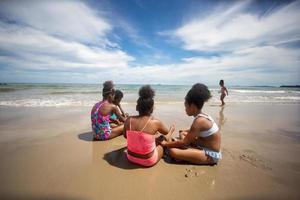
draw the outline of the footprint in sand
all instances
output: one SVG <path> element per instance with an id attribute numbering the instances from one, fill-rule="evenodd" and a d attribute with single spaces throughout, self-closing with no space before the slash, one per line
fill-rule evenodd
<path id="1" fill-rule="evenodd" d="M 234 155 L 231 151 L 226 148 L 222 148 L 222 154 L 225 156 L 229 155 L 233 160 L 235 160 L 235 156 Z"/>
<path id="2" fill-rule="evenodd" d="M 214 174 L 213 176 L 209 175 L 209 173 L 207 174 L 205 170 L 202 170 L 198 168 L 193 167 L 191 168 L 186 168 L 185 171 L 185 178 L 188 180 L 192 180 L 194 178 L 202 178 L 202 182 L 209 186 L 210 189 L 214 189 L 216 181 L 215 182 L 215 178 Z"/>
<path id="3" fill-rule="evenodd" d="M 193 168 L 186 168 L 185 171 L 185 175 L 183 175 L 187 178 L 196 177 L 198 177 L 206 173 L 206 172 L 202 170 L 203 171 L 199 171 L 194 168 L 196 167 L 191 167 Z"/>
<path id="4" fill-rule="evenodd" d="M 264 170 L 272 170 L 272 168 L 268 166 L 265 162 L 256 152 L 252 150 L 247 149 L 245 150 L 244 150 L 242 154 L 240 156 L 240 160 L 242 160 L 252 165 L 253 166 L 260 168 Z"/>

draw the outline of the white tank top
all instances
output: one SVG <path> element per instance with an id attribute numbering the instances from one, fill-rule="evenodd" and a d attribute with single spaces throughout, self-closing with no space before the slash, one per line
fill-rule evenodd
<path id="1" fill-rule="evenodd" d="M 201 113 L 199 114 L 194 118 L 203 117 L 207 119 L 213 123 L 211 124 L 213 124 L 211 128 L 205 131 L 202 131 L 198 133 L 198 136 L 201 137 L 207 137 L 215 133 L 219 130 L 218 126 L 213 119 L 213 118 L 206 114 Z"/>

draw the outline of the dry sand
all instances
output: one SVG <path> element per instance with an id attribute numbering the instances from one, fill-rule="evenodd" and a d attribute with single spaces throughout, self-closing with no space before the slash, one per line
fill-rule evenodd
<path id="1" fill-rule="evenodd" d="M 223 159 L 217 166 L 200 166 L 185 164 L 175 164 L 162 160 L 155 166 L 151 168 L 142 168 L 128 162 L 125 156 L 126 140 L 122 137 L 103 142 L 91 142 L 89 107 L 41 108 L 20 108 L 0 107 L 0 178 L 1 182 L 0 191 L 0 199 L 147 199 L 276 199 L 300 199 L 299 187 L 300 183 L 300 105 L 294 104 L 281 105 L 251 104 L 233 105 L 223 108 L 206 104 L 204 111 L 212 115 L 222 128 L 222 147 Z M 192 120 L 185 115 L 183 105 L 165 104 L 156 105 L 155 115 L 169 125 L 173 122 L 177 124 L 177 129 L 188 128 Z M 133 104 L 124 105 L 125 110 L 131 114 L 135 114 Z"/>

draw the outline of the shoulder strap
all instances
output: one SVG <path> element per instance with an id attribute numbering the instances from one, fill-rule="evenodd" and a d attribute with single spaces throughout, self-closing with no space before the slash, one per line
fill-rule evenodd
<path id="1" fill-rule="evenodd" d="M 102 101 L 98 106 L 96 109 L 96 112 L 98 112 L 100 108 L 101 108 L 104 103 L 106 103 L 106 101 Z"/>
<path id="2" fill-rule="evenodd" d="M 144 126 L 141 130 L 141 132 L 144 130 L 152 118 L 153 117 L 150 117 Z"/>
<path id="3" fill-rule="evenodd" d="M 208 115 L 204 113 L 199 113 L 196 117 L 197 118 L 199 117 L 203 117 L 209 120 L 210 121 L 214 122 L 214 120 L 212 119 L 213 118 Z"/>

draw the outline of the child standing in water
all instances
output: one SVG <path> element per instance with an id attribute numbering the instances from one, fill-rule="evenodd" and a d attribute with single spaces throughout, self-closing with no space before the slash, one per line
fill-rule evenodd
<path id="1" fill-rule="evenodd" d="M 212 118 L 208 115 L 202 112 L 202 108 L 204 104 L 211 96 L 210 92 L 207 87 L 203 84 L 197 83 L 190 89 L 185 98 L 185 108 L 187 116 L 193 116 L 194 120 L 191 126 L 188 130 L 180 132 L 180 139 L 176 141 L 172 141 L 169 136 L 168 141 L 162 141 L 161 145 L 169 148 L 169 152 L 171 157 L 175 159 L 176 162 L 184 161 L 196 164 L 216 164 L 221 158 L 220 146 L 221 142 L 221 137 L 220 132 L 218 126 Z"/>
<path id="2" fill-rule="evenodd" d="M 228 97 L 228 92 L 226 87 L 224 85 L 224 80 L 220 80 L 219 84 L 221 88 L 220 90 L 221 96 L 220 94 L 220 99 L 222 103 L 221 106 L 224 106 L 225 104 L 224 99 L 227 94 Z"/>
<path id="3" fill-rule="evenodd" d="M 105 140 L 113 138 L 118 136 L 122 134 L 124 125 L 120 125 L 112 128 L 110 125 L 110 118 L 112 113 L 116 113 L 117 116 L 119 120 L 123 122 L 125 121 L 125 117 L 123 117 L 119 110 L 117 106 L 113 104 L 113 101 L 115 93 L 114 85 L 112 81 L 107 81 L 103 83 L 102 97 L 103 95 L 103 100 L 99 102 L 94 105 L 91 111 L 91 120 L 94 140 Z"/>

